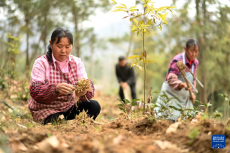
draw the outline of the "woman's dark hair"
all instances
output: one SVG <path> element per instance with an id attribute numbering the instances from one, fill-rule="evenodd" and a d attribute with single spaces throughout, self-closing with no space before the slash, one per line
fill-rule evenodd
<path id="1" fill-rule="evenodd" d="M 200 45 L 198 41 L 194 39 L 189 39 L 186 43 L 186 48 L 188 49 L 193 45 L 195 49 L 196 44 L 197 45 L 200 51 Z"/>
<path id="2" fill-rule="evenodd" d="M 66 37 L 69 39 L 70 44 L 74 45 L 73 44 L 73 36 L 71 32 L 69 30 L 61 28 L 60 26 L 59 28 L 55 29 L 52 34 L 51 37 L 51 44 L 53 44 L 57 38 L 57 42 L 55 43 L 59 43 L 61 38 Z M 47 60 L 48 58 L 49 63 L 52 63 L 53 62 L 52 57 L 52 50 L 50 44 L 49 44 L 47 48 L 48 50 L 46 54 Z"/>

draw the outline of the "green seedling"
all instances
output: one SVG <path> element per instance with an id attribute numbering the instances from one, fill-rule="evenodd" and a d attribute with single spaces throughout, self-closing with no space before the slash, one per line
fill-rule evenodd
<path id="1" fill-rule="evenodd" d="M 224 115 L 222 113 L 216 110 L 212 115 L 212 118 L 216 119 L 219 118 L 220 118 Z"/>
<path id="2" fill-rule="evenodd" d="M 127 100 L 129 99 L 125 99 L 122 101 L 123 100 L 119 100 L 120 102 L 121 103 L 117 105 L 118 107 L 123 113 L 119 114 L 122 115 L 124 115 L 128 117 L 131 113 L 132 115 L 132 106 L 136 106 L 137 101 L 140 101 L 140 99 L 135 99 L 131 101 Z"/>
<path id="3" fill-rule="evenodd" d="M 228 95 L 226 94 L 218 94 L 222 97 L 223 97 L 225 102 L 227 106 L 225 108 L 225 110 L 224 113 L 225 111 L 224 116 L 227 120 L 229 117 L 229 107 L 228 106 L 230 106 L 230 100 Z"/>
<path id="4" fill-rule="evenodd" d="M 195 139 L 200 133 L 198 129 L 197 128 L 193 128 L 195 129 L 192 129 L 188 136 L 189 140 L 190 139 L 189 144 L 190 146 L 191 142 L 192 144 Z"/>
<path id="5" fill-rule="evenodd" d="M 146 109 L 145 111 L 146 105 L 145 107 L 146 101 L 146 69 L 147 63 L 151 63 L 154 64 L 153 60 L 148 59 L 147 57 L 147 53 L 145 49 L 145 36 L 150 35 L 150 31 L 153 29 L 158 28 L 162 31 L 162 26 L 163 24 L 167 24 L 166 17 L 169 11 L 173 12 L 172 11 L 172 9 L 176 7 L 174 6 L 166 6 L 158 8 L 154 7 L 153 2 L 150 0 L 141 0 L 143 5 L 144 11 L 142 12 L 135 6 L 129 8 L 124 4 L 122 4 L 118 5 L 115 0 L 112 0 L 113 4 L 117 5 L 113 11 L 116 12 L 124 12 L 128 14 L 124 18 L 124 19 L 128 17 L 132 24 L 132 28 L 131 31 L 136 33 L 138 37 L 140 34 L 142 37 L 143 48 L 142 53 L 141 55 L 133 55 L 127 58 L 128 59 L 135 59 L 135 62 L 131 64 L 131 67 L 135 67 L 141 70 L 144 74 L 144 98 L 143 103 L 144 101 L 143 109 L 143 113 L 145 113 Z M 144 66 L 140 66 L 139 62 L 141 61 L 143 65 Z"/>

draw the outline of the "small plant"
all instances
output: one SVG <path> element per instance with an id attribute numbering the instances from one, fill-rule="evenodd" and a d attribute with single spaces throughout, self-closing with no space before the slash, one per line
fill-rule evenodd
<path id="1" fill-rule="evenodd" d="M 224 115 L 227 120 L 229 117 L 229 107 L 228 106 L 230 106 L 230 99 L 227 97 L 230 97 L 226 94 L 218 94 L 222 97 L 223 97 L 225 102 L 227 106 L 226 105 L 225 110 L 226 108 L 225 113 Z"/>
<path id="2" fill-rule="evenodd" d="M 82 92 L 86 90 L 88 91 L 92 91 L 91 87 L 91 83 L 90 80 L 86 79 L 82 78 L 84 79 L 82 79 L 76 82 L 78 83 L 75 85 L 75 89 L 73 90 L 75 90 L 75 94 L 77 95 Z M 86 101 L 89 101 L 86 96 L 84 97 L 88 100 Z M 78 101 L 78 99 L 77 99 L 74 101 Z"/>
<path id="3" fill-rule="evenodd" d="M 206 113 L 210 112 L 208 111 L 209 107 L 213 106 L 212 105 L 209 101 L 208 103 L 205 103 L 198 106 L 200 107 L 204 107 L 205 109 L 205 113 Z M 199 104 L 200 104 L 200 103 L 199 102 Z"/>
<path id="4" fill-rule="evenodd" d="M 229 105 L 230 105 L 230 99 L 229 99 L 227 94 L 219 94 L 220 96 L 224 98 L 225 102 Z"/>
<path id="5" fill-rule="evenodd" d="M 193 142 L 195 139 L 200 133 L 198 129 L 197 128 L 193 128 L 195 129 L 192 129 L 188 136 L 188 138 L 190 138 L 189 146 L 192 142 L 193 144 Z"/>
<path id="6" fill-rule="evenodd" d="M 122 101 L 123 100 L 119 100 L 121 103 L 117 105 L 119 108 L 123 113 L 119 114 L 122 115 L 124 115 L 128 117 L 129 117 L 130 114 L 132 114 L 132 106 L 136 106 L 137 101 L 140 101 L 140 99 L 135 99 L 131 101 L 127 100 L 129 99 L 125 99 Z"/>
<path id="7" fill-rule="evenodd" d="M 172 100 L 177 98 L 175 97 L 168 97 L 168 96 L 164 91 L 160 94 L 160 98 L 162 103 L 159 103 L 152 106 L 156 108 L 155 111 L 156 116 L 160 119 L 167 119 L 173 116 L 173 112 L 174 110 L 178 110 L 180 109 L 174 106 L 173 105 L 174 102 L 177 102 Z M 154 93 L 159 93 L 159 91 L 154 91 Z M 180 104 L 179 105 L 180 107 Z"/>
<path id="8" fill-rule="evenodd" d="M 2 76 L 0 76 L 0 90 L 2 90 L 6 88 L 7 87 L 7 83 L 6 79 Z"/>
<path id="9" fill-rule="evenodd" d="M 93 119 L 88 116 L 87 112 L 83 110 L 84 111 L 80 112 L 80 114 L 76 116 L 76 118 L 75 119 L 80 123 L 84 125 L 88 124 L 86 123 L 91 123 Z"/>
<path id="10" fill-rule="evenodd" d="M 49 137 L 53 136 L 53 134 L 51 133 L 47 133 L 48 138 Z"/>
<path id="11" fill-rule="evenodd" d="M 60 115 L 57 120 L 52 120 L 51 123 L 53 126 L 57 126 L 58 127 L 63 124 L 66 124 L 68 122 L 64 119 L 64 115 Z"/>
<path id="12" fill-rule="evenodd" d="M 7 62 L 11 68 L 10 70 L 8 69 L 9 72 L 8 73 L 9 77 L 13 79 L 14 79 L 15 75 L 15 71 L 16 59 L 16 54 L 17 56 L 20 52 L 20 48 L 19 50 L 20 45 L 20 41 L 21 37 L 16 37 L 9 34 L 7 34 L 7 42 L 4 42 L 7 44 L 8 48 L 8 60 Z"/>
<path id="13" fill-rule="evenodd" d="M 219 118 L 220 118 L 224 115 L 222 113 L 216 110 L 212 115 L 212 118 L 216 119 Z"/>
<path id="14" fill-rule="evenodd" d="M 98 126 L 94 129 L 98 132 L 101 132 L 102 130 L 102 129 L 101 125 Z"/>
<path id="15" fill-rule="evenodd" d="M 78 83 L 75 85 L 75 92 L 78 94 L 85 90 L 89 90 L 91 85 L 90 80 L 86 79 L 82 78 L 84 79 L 82 79 L 76 82 Z"/>
<path id="16" fill-rule="evenodd" d="M 17 99 L 21 100 L 25 100 L 25 101 L 29 99 L 30 97 L 30 92 L 29 88 L 30 86 L 28 80 L 22 80 L 22 83 L 20 87 L 21 90 L 17 93 Z"/>
<path id="17" fill-rule="evenodd" d="M 164 92 L 163 91 L 160 95 L 161 103 L 156 104 L 152 104 L 152 106 L 155 110 L 154 111 L 158 118 L 161 119 L 168 119 L 172 117 L 174 111 L 179 111 L 180 113 L 179 119 L 180 118 L 184 120 L 190 120 L 194 118 L 195 118 L 198 113 L 202 112 L 202 110 L 200 110 L 194 106 L 193 105 L 193 109 L 191 108 L 185 108 L 185 106 L 180 106 L 182 105 L 177 102 L 177 97 L 168 97 L 168 95 Z M 207 115 L 208 111 L 208 107 L 212 106 L 211 105 L 209 102 L 208 104 L 200 105 L 198 106 L 201 107 L 205 107 L 205 112 Z M 161 93 L 158 91 L 154 91 L 154 93 Z M 196 100 L 197 103 L 200 104 L 200 102 Z"/>
<path id="18" fill-rule="evenodd" d="M 145 113 L 146 95 L 145 89 L 146 87 L 146 69 L 147 63 L 154 63 L 153 61 L 148 59 L 147 57 L 147 53 L 145 49 L 145 36 L 149 35 L 150 34 L 150 30 L 157 27 L 161 30 L 162 30 L 162 26 L 163 24 L 167 24 L 166 17 L 168 13 L 167 11 L 171 11 L 172 12 L 171 8 L 175 8 L 175 6 L 168 6 L 157 8 L 155 8 L 152 1 L 150 0 L 141 0 L 143 3 L 144 12 L 143 13 L 138 10 L 135 6 L 128 8 L 125 4 L 121 4 L 115 7 L 114 12 L 126 12 L 127 14 L 128 15 L 123 18 L 129 18 L 129 19 L 132 23 L 132 27 L 131 31 L 137 33 L 137 36 L 142 35 L 143 45 L 143 50 L 141 55 L 133 55 L 126 59 L 134 59 L 137 61 L 130 65 L 132 67 L 134 66 L 142 70 L 144 74 L 144 98 L 143 103 L 144 101 L 143 109 L 143 113 Z M 142 67 L 137 63 L 142 60 L 143 66 L 144 67 Z M 117 4 L 115 0 L 112 0 L 113 4 Z"/>

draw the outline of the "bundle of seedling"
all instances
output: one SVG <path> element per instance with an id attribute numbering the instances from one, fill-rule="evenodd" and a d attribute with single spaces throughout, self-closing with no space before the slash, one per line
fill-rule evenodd
<path id="1" fill-rule="evenodd" d="M 82 79 L 76 82 L 78 83 L 74 86 L 75 90 L 74 88 L 75 92 L 75 95 L 78 95 L 83 92 L 86 91 L 90 91 L 91 92 L 92 91 L 91 84 L 90 80 L 86 79 L 82 78 L 84 79 Z M 80 99 L 78 98 L 80 97 L 76 96 L 75 100 L 76 102 Z M 85 94 L 85 98 L 88 100 L 86 101 L 89 101 L 86 96 Z"/>

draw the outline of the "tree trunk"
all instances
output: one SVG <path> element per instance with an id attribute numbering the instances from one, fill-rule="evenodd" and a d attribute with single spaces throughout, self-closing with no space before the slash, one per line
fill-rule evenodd
<path id="1" fill-rule="evenodd" d="M 206 54 L 207 48 L 205 42 L 206 44 L 206 33 L 205 29 L 206 23 L 206 11 L 207 13 L 206 6 L 206 0 L 203 0 L 202 6 L 203 16 L 202 20 L 201 22 L 200 13 L 200 5 L 201 1 L 200 0 L 196 0 L 196 20 L 198 24 L 199 27 L 203 27 L 205 28 L 200 30 L 202 31 L 198 31 L 198 29 L 196 33 L 197 37 L 197 38 L 200 44 L 200 53 L 198 58 L 199 60 L 199 67 L 200 71 L 198 71 L 202 73 L 201 75 L 200 73 L 201 81 L 204 85 L 204 88 L 200 88 L 200 91 L 199 98 L 202 103 L 207 103 L 207 95 L 206 91 L 207 87 L 207 82 L 206 78 L 207 76 L 207 72 L 205 63 L 206 59 Z M 200 25 L 202 25 L 201 23 L 203 20 L 203 26 Z M 202 33 L 202 37 L 201 35 Z"/>
<path id="2" fill-rule="evenodd" d="M 91 73 L 91 78 L 94 78 L 94 50 L 95 36 L 96 35 L 92 34 L 90 47 L 91 51 L 90 60 L 90 69 L 91 67 L 90 72 L 91 72 L 90 75 Z"/>
<path id="3" fill-rule="evenodd" d="M 27 43 L 26 48 L 26 76 L 28 79 L 29 75 L 29 22 L 27 18 L 26 20 L 26 29 L 27 27 L 26 32 L 26 45 Z"/>
<path id="4" fill-rule="evenodd" d="M 206 56 L 208 49 L 207 50 L 206 39 L 206 21 L 207 15 L 206 17 L 207 12 L 206 7 L 206 0 L 203 0 L 202 8 L 203 10 L 203 25 L 204 29 L 202 30 L 203 32 L 202 46 L 203 50 L 200 51 L 201 59 L 200 58 L 201 64 L 202 69 L 201 67 L 201 69 L 203 73 L 202 75 L 202 79 L 204 86 L 204 88 L 202 88 L 202 101 L 203 103 L 207 103 L 207 91 L 206 93 L 207 85 L 207 71 L 205 61 L 206 63 Z"/>
<path id="5" fill-rule="evenodd" d="M 126 57 L 130 57 L 129 56 L 131 52 L 131 49 L 133 41 L 133 37 L 134 35 L 131 31 L 129 42 L 128 50 L 126 54 Z"/>
<path id="6" fill-rule="evenodd" d="M 76 4 L 73 4 L 72 9 L 73 16 L 74 20 L 75 28 L 75 41 L 74 39 L 76 52 L 77 57 L 80 57 L 80 39 L 79 41 L 80 37 L 79 34 L 78 19 L 79 19 L 78 16 L 78 11 L 76 6 L 74 5 Z"/>
<path id="7" fill-rule="evenodd" d="M 46 43 L 47 33 L 47 23 L 46 25 L 47 21 L 47 11 L 44 17 L 45 23 L 45 27 L 44 32 L 43 41 L 45 49 L 44 51 L 46 55 L 47 41 Z"/>

